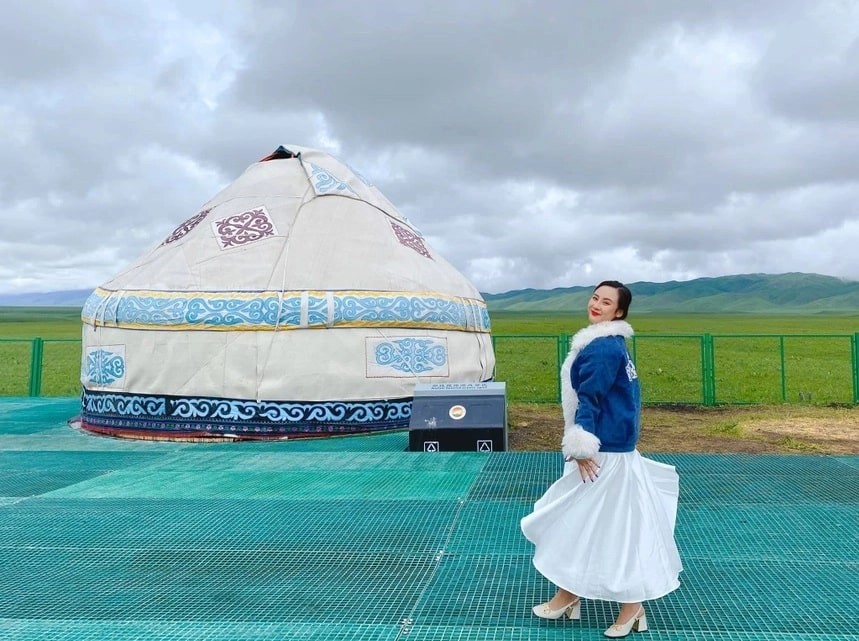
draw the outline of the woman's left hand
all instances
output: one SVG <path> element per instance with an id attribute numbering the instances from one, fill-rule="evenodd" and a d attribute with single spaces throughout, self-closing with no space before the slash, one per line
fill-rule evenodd
<path id="1" fill-rule="evenodd" d="M 577 463 L 582 480 L 586 482 L 589 480 L 593 482 L 598 478 L 600 467 L 596 459 L 592 458 L 586 459 L 574 459 L 567 459 L 568 463 L 574 460 Z"/>

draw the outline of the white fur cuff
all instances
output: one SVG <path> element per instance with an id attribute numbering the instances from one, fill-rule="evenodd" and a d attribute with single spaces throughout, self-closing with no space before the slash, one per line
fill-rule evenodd
<path id="1" fill-rule="evenodd" d="M 583 429 L 580 425 L 577 424 L 572 427 L 565 430 L 564 436 L 562 440 L 562 451 L 565 459 L 571 458 L 580 459 L 587 459 L 595 457 L 599 451 L 600 445 L 600 440 L 593 434 Z"/>

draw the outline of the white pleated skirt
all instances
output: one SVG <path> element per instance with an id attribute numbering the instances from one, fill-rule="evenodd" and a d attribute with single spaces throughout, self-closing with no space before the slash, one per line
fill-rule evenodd
<path id="1" fill-rule="evenodd" d="M 674 530 L 679 492 L 679 479 L 674 467 L 648 459 L 635 452 L 601 453 L 596 457 L 601 467 L 596 482 L 582 482 L 576 462 L 565 463 L 563 476 L 553 484 L 535 504 L 533 512 L 521 520 L 521 527 L 525 537 L 535 545 L 533 562 L 536 569 L 552 583 L 584 598 L 630 603 L 660 598 L 678 588 L 682 565 L 674 538 Z"/>

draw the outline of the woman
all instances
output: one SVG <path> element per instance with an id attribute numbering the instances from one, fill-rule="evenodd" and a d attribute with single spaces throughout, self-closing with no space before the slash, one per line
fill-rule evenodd
<path id="1" fill-rule="evenodd" d="M 569 353 L 561 369 L 562 403 L 565 425 L 562 447 L 565 463 L 563 476 L 536 502 L 533 512 L 521 520 L 522 533 L 535 545 L 534 567 L 559 588 L 551 600 L 532 608 L 536 616 L 554 620 L 566 614 L 570 619 L 580 619 L 580 598 L 616 601 L 622 603 L 615 623 L 603 633 L 608 637 L 621 637 L 648 629 L 643 602 L 664 596 L 679 586 L 678 573 L 683 570 L 673 536 L 679 481 L 673 467 L 645 459 L 635 450 L 640 428 L 640 391 L 636 371 L 624 342 L 634 331 L 625 320 L 632 297 L 628 288 L 618 281 L 604 281 L 595 288 L 587 306 L 590 325 L 574 335 Z"/>

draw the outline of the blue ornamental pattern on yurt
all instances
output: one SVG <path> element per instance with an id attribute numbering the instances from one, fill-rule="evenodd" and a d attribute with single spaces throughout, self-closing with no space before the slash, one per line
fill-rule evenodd
<path id="1" fill-rule="evenodd" d="M 166 399 L 162 397 L 119 393 L 102 393 L 94 392 L 84 389 L 82 397 L 82 411 L 87 414 L 123 416 L 139 416 L 144 415 L 158 417 L 166 417 Z"/>
<path id="2" fill-rule="evenodd" d="M 410 326 L 416 321 L 458 328 L 467 328 L 467 311 L 461 300 L 427 296 L 383 295 L 343 295 L 335 298 L 334 323 L 355 323 L 370 324 L 374 322 L 391 323 L 395 325 Z"/>
<path id="3" fill-rule="evenodd" d="M 490 317 L 488 312 L 488 308 L 484 305 L 479 308 L 480 322 L 480 326 L 488 329 L 490 326 Z"/>
<path id="4" fill-rule="evenodd" d="M 89 382 L 99 385 L 108 385 L 124 377 L 125 373 L 125 363 L 123 355 L 103 349 L 96 349 L 91 351 L 87 354 L 86 371 L 86 377 Z"/>
<path id="5" fill-rule="evenodd" d="M 262 330 L 333 327 L 400 327 L 485 332 L 490 330 L 490 319 L 483 301 L 455 297 L 379 292 L 262 292 L 218 292 L 202 293 L 160 292 L 115 293 L 98 288 L 87 300 L 82 311 L 82 320 L 89 325 L 142 329 L 173 330 Z M 329 319 L 329 297 L 333 308 Z"/>
<path id="6" fill-rule="evenodd" d="M 398 399 L 374 401 L 258 401 L 196 397 L 179 397 L 98 392 L 84 389 L 82 396 L 82 411 L 81 420 L 89 426 L 140 431 L 188 431 L 255 436 L 297 434 L 349 433 L 407 427 L 411 414 L 411 399 Z"/>
<path id="7" fill-rule="evenodd" d="M 306 162 L 311 168 L 311 178 L 316 195 L 328 195 L 332 194 L 358 196 L 347 183 L 341 180 L 328 171 L 312 163 Z"/>
<path id="8" fill-rule="evenodd" d="M 376 363 L 383 366 L 388 366 L 400 371 L 419 374 L 434 370 L 446 364 L 447 360 L 447 354 L 444 346 L 431 339 L 404 338 L 396 339 L 376 345 L 375 352 Z"/>

